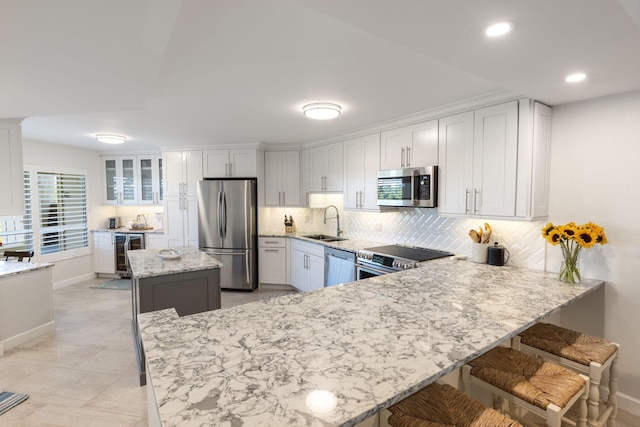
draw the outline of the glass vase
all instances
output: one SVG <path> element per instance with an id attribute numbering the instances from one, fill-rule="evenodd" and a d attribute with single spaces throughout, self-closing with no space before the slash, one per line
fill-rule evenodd
<path id="1" fill-rule="evenodd" d="M 563 252 L 563 262 L 560 269 L 559 278 L 563 282 L 576 284 L 580 283 L 581 277 L 578 263 L 581 247 L 573 242 L 563 243 L 561 245 Z"/>

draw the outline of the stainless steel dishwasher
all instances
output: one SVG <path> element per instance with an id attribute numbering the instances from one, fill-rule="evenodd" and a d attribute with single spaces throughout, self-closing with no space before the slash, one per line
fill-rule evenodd
<path id="1" fill-rule="evenodd" d="M 355 253 L 328 247 L 325 247 L 325 280 L 324 287 L 355 281 Z"/>

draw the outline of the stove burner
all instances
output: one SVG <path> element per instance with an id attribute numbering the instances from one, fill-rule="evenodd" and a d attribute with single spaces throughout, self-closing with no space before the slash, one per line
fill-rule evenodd
<path id="1" fill-rule="evenodd" d="M 387 245 L 378 247 L 368 248 L 361 251 L 357 254 L 358 263 L 382 266 L 398 271 L 405 269 L 415 268 L 418 262 L 426 261 L 451 256 L 454 254 L 448 252 L 425 248 L 396 245 Z"/>

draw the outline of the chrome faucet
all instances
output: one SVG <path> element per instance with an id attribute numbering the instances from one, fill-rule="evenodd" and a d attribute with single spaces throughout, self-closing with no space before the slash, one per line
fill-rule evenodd
<path id="1" fill-rule="evenodd" d="M 335 218 L 337 222 L 337 227 L 336 236 L 339 237 L 343 232 L 340 228 L 340 219 L 337 207 L 334 205 L 330 205 L 325 208 L 324 213 L 324 224 L 326 224 L 327 219 L 331 219 Z M 336 210 L 336 216 L 327 218 L 327 210 L 332 207 Z"/>

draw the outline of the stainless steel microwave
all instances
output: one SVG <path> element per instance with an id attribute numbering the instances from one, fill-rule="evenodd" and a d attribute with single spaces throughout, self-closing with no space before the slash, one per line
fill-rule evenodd
<path id="1" fill-rule="evenodd" d="M 437 184 L 438 166 L 431 166 L 429 167 L 423 167 L 388 170 L 382 170 L 377 173 L 377 205 L 382 206 L 413 207 L 425 207 L 430 208 L 437 207 Z"/>

